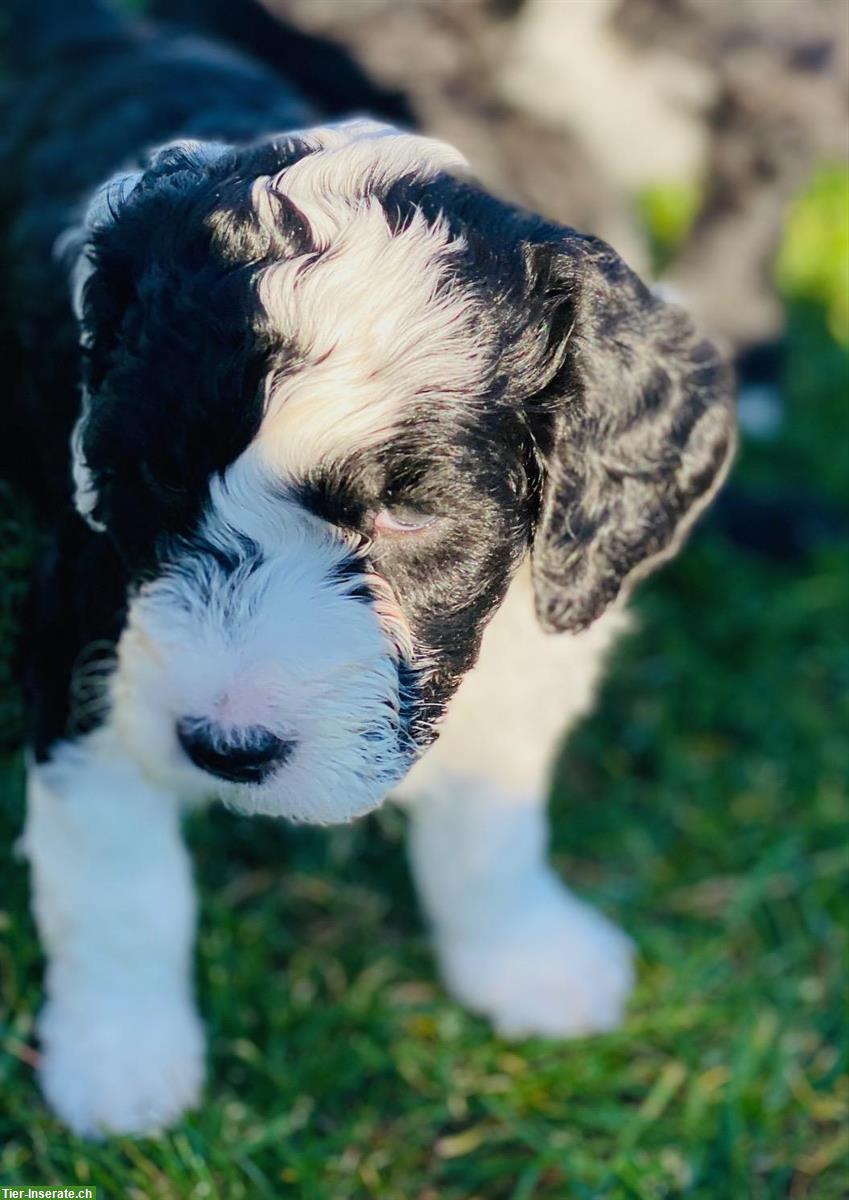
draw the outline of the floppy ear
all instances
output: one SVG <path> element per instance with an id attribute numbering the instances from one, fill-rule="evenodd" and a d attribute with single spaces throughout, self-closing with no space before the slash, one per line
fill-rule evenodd
<path id="1" fill-rule="evenodd" d="M 544 461 L 543 493 L 531 560 L 537 616 L 546 632 L 578 631 L 588 626 L 640 578 L 675 553 L 693 522 L 718 489 L 733 455 L 735 432 L 731 378 L 711 344 L 697 337 L 685 312 L 655 297 L 604 242 L 562 230 L 557 241 L 535 246 L 531 253 L 536 286 L 544 289 L 551 369 L 550 381 L 536 402 L 544 406 L 542 454 Z"/>
<path id="2" fill-rule="evenodd" d="M 54 255 L 65 264 L 68 274 L 72 308 L 79 326 L 80 345 L 91 352 L 99 339 L 99 353 L 102 357 L 105 345 L 113 343 L 120 325 L 120 314 L 126 288 L 102 287 L 100 291 L 109 293 L 110 322 L 102 321 L 98 339 L 90 317 L 87 295 L 97 273 L 96 243 L 117 220 L 139 190 L 152 180 L 197 174 L 212 167 L 233 149 L 222 143 L 180 139 L 150 150 L 144 156 L 138 168 L 119 172 L 100 185 L 90 197 L 80 223 L 67 229 L 54 243 Z M 97 514 L 102 499 L 87 461 L 84 444 L 92 406 L 88 388 L 83 387 L 80 413 L 72 431 L 71 444 L 73 493 L 75 508 L 94 532 L 103 532 L 107 527 Z"/>

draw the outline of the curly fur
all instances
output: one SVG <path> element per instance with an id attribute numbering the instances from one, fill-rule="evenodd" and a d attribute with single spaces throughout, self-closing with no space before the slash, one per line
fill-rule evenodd
<path id="1" fill-rule="evenodd" d="M 90 0 L 20 2 L 13 12 L 14 77 L 0 151 L 9 389 L 0 444 L 53 523 L 53 537 L 32 587 L 24 662 L 33 725 L 26 846 L 34 871 L 36 913 L 49 956 L 43 1078 L 48 1099 L 75 1129 L 88 1134 L 165 1124 L 198 1095 L 203 1042 L 187 991 L 192 911 L 175 814 L 180 801 L 217 796 L 240 809 L 317 822 L 351 820 L 403 786 L 413 806 L 413 863 L 449 987 L 508 1031 L 578 1032 L 609 1027 L 620 1015 L 631 977 L 628 943 L 566 893 L 545 865 L 544 776 L 563 721 L 556 686 L 545 689 L 546 716 L 526 725 L 536 688 L 555 671 L 567 718 L 589 703 L 603 652 L 620 623 L 613 606 L 638 576 L 670 554 L 721 480 L 734 447 L 729 382 L 711 347 L 697 338 L 684 314 L 654 298 L 609 247 L 497 200 L 470 181 L 462 158 L 447 145 L 370 121 L 323 126 L 284 79 L 218 46 L 122 19 Z M 494 735 L 526 765 L 492 775 L 498 755 L 474 729 L 466 694 L 479 695 L 477 721 L 504 705 Z M 385 511 L 426 516 L 408 532 L 386 532 Z M 551 938 L 563 943 L 563 970 L 547 968 Z M 450 894 L 470 919 L 444 909 Z M 93 994 L 88 975 L 109 983 Z"/>

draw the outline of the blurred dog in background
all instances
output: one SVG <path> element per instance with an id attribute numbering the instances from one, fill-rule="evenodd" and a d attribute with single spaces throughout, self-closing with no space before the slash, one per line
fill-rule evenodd
<path id="1" fill-rule="evenodd" d="M 461 148 L 486 186 L 553 219 L 603 236 L 639 272 L 650 270 L 649 248 L 634 209 L 640 190 L 661 181 L 705 181 L 704 193 L 696 219 L 665 273 L 705 330 L 733 355 L 780 335 L 782 319 L 772 280 L 773 262 L 786 210 L 816 162 L 845 159 L 849 74 L 849 29 L 840 0 L 804 6 L 795 0 L 569 0 L 412 0 L 398 5 L 391 0 L 267 0 L 267 8 L 299 31 L 337 41 L 381 85 L 392 107 L 401 93 L 415 122 Z M 244 22 L 239 33 L 214 0 L 176 0 L 180 12 L 196 21 L 202 12 L 230 36 L 251 36 Z M 253 45 L 274 55 L 273 43 L 261 37 Z M 384 113 L 397 120 L 397 106 Z"/>
<path id="2" fill-rule="evenodd" d="M 411 801 L 411 863 L 447 986 L 506 1033 L 571 1035 L 612 1028 L 620 1019 L 633 977 L 628 939 L 570 894 L 546 864 L 546 779 L 562 733 L 590 705 L 606 649 L 625 622 L 622 605 L 636 581 L 673 554 L 722 481 L 734 450 L 729 372 L 682 311 L 653 295 L 606 243 L 492 197 L 452 145 L 362 117 L 328 125 L 290 80 L 214 41 L 122 17 L 93 0 L 30 0 L 15 7 L 2 149 L 6 469 L 52 519 L 53 537 L 33 585 L 24 658 L 32 727 L 24 849 L 32 865 L 35 913 L 47 955 L 47 1002 L 40 1019 L 43 1087 L 53 1107 L 77 1132 L 140 1131 L 171 1121 L 196 1100 L 203 1073 L 203 1036 L 190 991 L 194 903 L 178 826 L 181 802 L 217 796 L 240 810 L 327 824 L 370 812 L 393 791 Z M 241 33 L 268 29 L 268 14 L 236 4 L 227 17 Z M 352 67 L 350 86 L 398 107 L 392 87 L 374 91 Z"/>

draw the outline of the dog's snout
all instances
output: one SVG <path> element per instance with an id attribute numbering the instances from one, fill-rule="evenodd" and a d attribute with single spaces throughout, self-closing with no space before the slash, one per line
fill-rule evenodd
<path id="1" fill-rule="evenodd" d="M 177 739 L 188 758 L 199 768 L 216 777 L 236 783 L 259 784 L 289 758 L 294 748 L 292 739 L 284 739 L 261 727 L 226 730 L 202 719 L 185 718 L 177 724 Z"/>

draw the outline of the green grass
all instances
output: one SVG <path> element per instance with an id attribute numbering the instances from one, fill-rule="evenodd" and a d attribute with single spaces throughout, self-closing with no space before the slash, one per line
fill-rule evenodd
<path id="1" fill-rule="evenodd" d="M 776 566 L 736 550 L 708 527 L 697 532 L 683 558 L 643 588 L 637 606 L 642 630 L 622 646 L 594 715 L 579 729 L 563 759 L 554 788 L 554 856 L 567 879 L 629 929 L 640 947 L 640 984 L 623 1032 L 570 1045 L 538 1040 L 509 1045 L 446 999 L 436 979 L 403 862 L 403 818 L 393 809 L 354 827 L 322 833 L 212 812 L 189 825 L 203 899 L 197 977 L 211 1042 L 210 1079 L 202 1109 L 157 1139 L 89 1144 L 70 1137 L 44 1109 L 31 1072 L 42 963 L 27 905 L 27 871 L 10 851 L 22 821 L 21 710 L 4 664 L 0 671 L 0 1182 L 95 1182 L 109 1198 L 305 1197 L 309 1200 L 619 1200 L 779 1198 L 833 1200 L 847 1195 L 846 960 L 849 561 L 844 547 L 831 547 L 803 567 Z M 736 477 L 751 485 L 797 486 L 846 506 L 848 354 L 827 331 L 834 306 L 786 269 L 791 305 L 790 411 L 779 440 L 745 450 Z M 10 645 L 14 604 L 36 536 L 33 527 L 5 496 L 0 641 Z"/>

